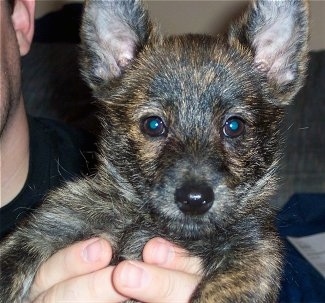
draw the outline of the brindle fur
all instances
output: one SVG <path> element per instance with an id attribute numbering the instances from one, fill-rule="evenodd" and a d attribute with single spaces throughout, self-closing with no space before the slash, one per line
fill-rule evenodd
<path id="1" fill-rule="evenodd" d="M 276 302 L 281 274 L 281 244 L 274 227 L 274 212 L 268 204 L 277 187 L 276 170 L 279 162 L 280 122 L 283 117 L 284 109 L 303 84 L 307 55 L 308 25 L 308 6 L 304 0 L 271 1 L 261 0 L 252 3 L 243 17 L 230 28 L 228 36 L 215 38 L 203 35 L 162 36 L 150 20 L 147 12 L 139 1 L 86 1 L 81 32 L 82 42 L 82 72 L 102 107 L 101 118 L 103 129 L 99 145 L 99 164 L 96 176 L 69 183 L 49 195 L 41 207 L 20 228 L 1 243 L 1 274 L 0 293 L 1 303 L 21 302 L 28 294 L 35 274 L 40 264 L 56 252 L 74 242 L 100 235 L 110 240 L 114 251 L 113 265 L 123 259 L 140 259 L 144 243 L 156 236 L 161 236 L 185 248 L 191 255 L 199 257 L 202 263 L 202 280 L 192 297 L 191 302 Z M 203 184 L 213 189 L 214 199 L 212 207 L 203 214 L 184 214 L 175 203 L 175 191 L 185 184 Z M 149 116 L 160 116 L 167 126 L 163 136 L 151 137 L 143 132 L 142 121 Z M 240 117 L 245 122 L 245 131 L 236 138 L 226 137 L 223 132 L 225 121 L 232 116 Z"/>

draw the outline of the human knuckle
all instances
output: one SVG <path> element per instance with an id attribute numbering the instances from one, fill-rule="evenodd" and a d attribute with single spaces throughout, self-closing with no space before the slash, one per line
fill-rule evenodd
<path id="1" fill-rule="evenodd" d="M 171 298 L 175 296 L 175 287 L 177 284 L 175 280 L 175 277 L 171 275 L 168 275 L 163 284 L 163 286 L 161 289 L 161 296 L 166 299 Z"/>
<path id="2" fill-rule="evenodd" d="M 46 266 L 41 266 L 38 270 L 35 276 L 34 281 L 32 287 L 33 291 L 37 293 L 37 292 L 41 292 L 45 290 L 48 284 L 48 272 L 45 267 Z"/>
<path id="3" fill-rule="evenodd" d="M 32 303 L 56 303 L 57 301 L 57 291 L 56 287 L 51 288 L 51 289 L 40 294 Z"/>
<path id="4" fill-rule="evenodd" d="M 108 288 L 103 285 L 110 285 L 107 283 L 112 283 L 109 281 L 107 281 L 107 279 L 106 275 L 103 275 L 101 270 L 88 276 L 87 279 L 87 292 L 88 290 L 90 296 L 94 298 L 100 298 L 104 296 L 104 292 Z"/>

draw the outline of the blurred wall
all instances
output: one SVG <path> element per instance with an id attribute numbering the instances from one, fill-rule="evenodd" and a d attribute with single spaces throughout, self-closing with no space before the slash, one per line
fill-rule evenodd
<path id="1" fill-rule="evenodd" d="M 213 34 L 224 30 L 229 21 L 239 14 L 246 6 L 249 1 L 243 0 L 212 0 L 208 1 L 202 0 L 191 1 L 185 0 L 176 0 L 178 1 L 167 0 L 163 1 L 159 0 L 151 0 L 146 2 L 153 18 L 159 22 L 162 30 L 168 33 L 182 33 L 186 32 L 203 33 L 209 33 Z M 325 0 L 311 0 L 311 33 L 310 48 L 313 50 L 325 49 Z M 39 17 L 50 11 L 57 10 L 63 5 L 68 2 L 75 2 L 79 0 L 61 0 L 57 1 L 49 0 L 37 0 L 36 7 L 36 16 Z"/>

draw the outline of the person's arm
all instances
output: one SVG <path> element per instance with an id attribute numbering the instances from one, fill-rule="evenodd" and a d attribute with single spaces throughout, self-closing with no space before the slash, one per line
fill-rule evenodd
<path id="1" fill-rule="evenodd" d="M 41 266 L 37 273 L 29 298 L 31 303 L 48 303 L 57 302 L 61 300 L 78 302 L 90 301 L 101 301 L 111 303 L 123 301 L 131 297 L 140 301 L 151 302 L 188 302 L 192 293 L 200 280 L 200 267 L 198 259 L 188 257 L 185 251 L 162 239 L 156 238 L 148 242 L 143 253 L 144 262 L 134 261 L 125 261 L 116 266 L 108 266 L 112 255 L 110 244 L 102 239 L 92 239 L 77 243 L 57 253 Z"/>

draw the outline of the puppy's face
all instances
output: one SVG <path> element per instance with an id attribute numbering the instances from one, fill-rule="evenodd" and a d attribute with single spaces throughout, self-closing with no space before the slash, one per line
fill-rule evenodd
<path id="1" fill-rule="evenodd" d="M 103 168 L 114 171 L 113 176 L 121 187 L 131 184 L 140 202 L 133 206 L 158 216 L 163 226 L 173 232 L 180 232 L 189 237 L 215 231 L 216 226 L 222 228 L 249 215 L 273 193 L 275 185 L 274 172 L 278 159 L 279 123 L 283 114 L 282 105 L 288 102 L 301 85 L 305 59 L 305 42 L 307 35 L 303 18 L 304 2 L 294 1 L 287 7 L 283 2 L 271 1 L 260 1 L 260 5 L 252 6 L 242 23 L 233 28 L 226 40 L 197 35 L 162 38 L 154 32 L 147 14 L 138 1 L 94 1 L 86 6 L 83 25 L 84 43 L 84 74 L 98 99 L 105 103 L 104 131 L 102 143 Z M 104 11 L 107 22 L 105 31 L 109 31 L 109 41 L 93 45 L 92 33 L 96 30 L 101 31 L 94 21 L 94 11 Z M 291 36 L 279 42 L 275 34 L 281 27 L 281 17 L 293 20 Z M 275 55 L 267 53 L 270 47 L 274 49 Z M 280 10 L 281 14 L 272 15 L 274 9 Z M 125 195 L 129 195 L 131 190 L 126 188 Z M 270 24 L 265 24 L 266 13 Z M 289 42 L 296 47 L 288 48 Z M 122 27 L 123 35 L 118 34 Z"/>
<path id="2" fill-rule="evenodd" d="M 205 232 L 216 225 L 225 225 L 233 219 L 244 216 L 245 210 L 238 213 L 238 209 L 250 209 L 259 200 L 260 190 L 268 191 L 267 195 L 273 194 L 273 171 L 277 154 L 279 121 L 282 115 L 282 110 L 268 100 L 266 80 L 253 68 L 253 58 L 223 45 L 216 39 L 202 36 L 184 36 L 165 40 L 148 48 L 141 54 L 117 87 L 107 96 L 103 93 L 102 99 L 110 98 L 107 115 L 111 124 L 108 128 L 107 142 L 115 148 L 110 153 L 111 161 L 123 171 L 123 176 L 137 189 L 145 207 L 163 219 L 163 223 L 170 228 L 181 229 L 192 234 L 193 230 Z M 253 193 L 257 195 L 252 202 L 244 197 Z"/>

